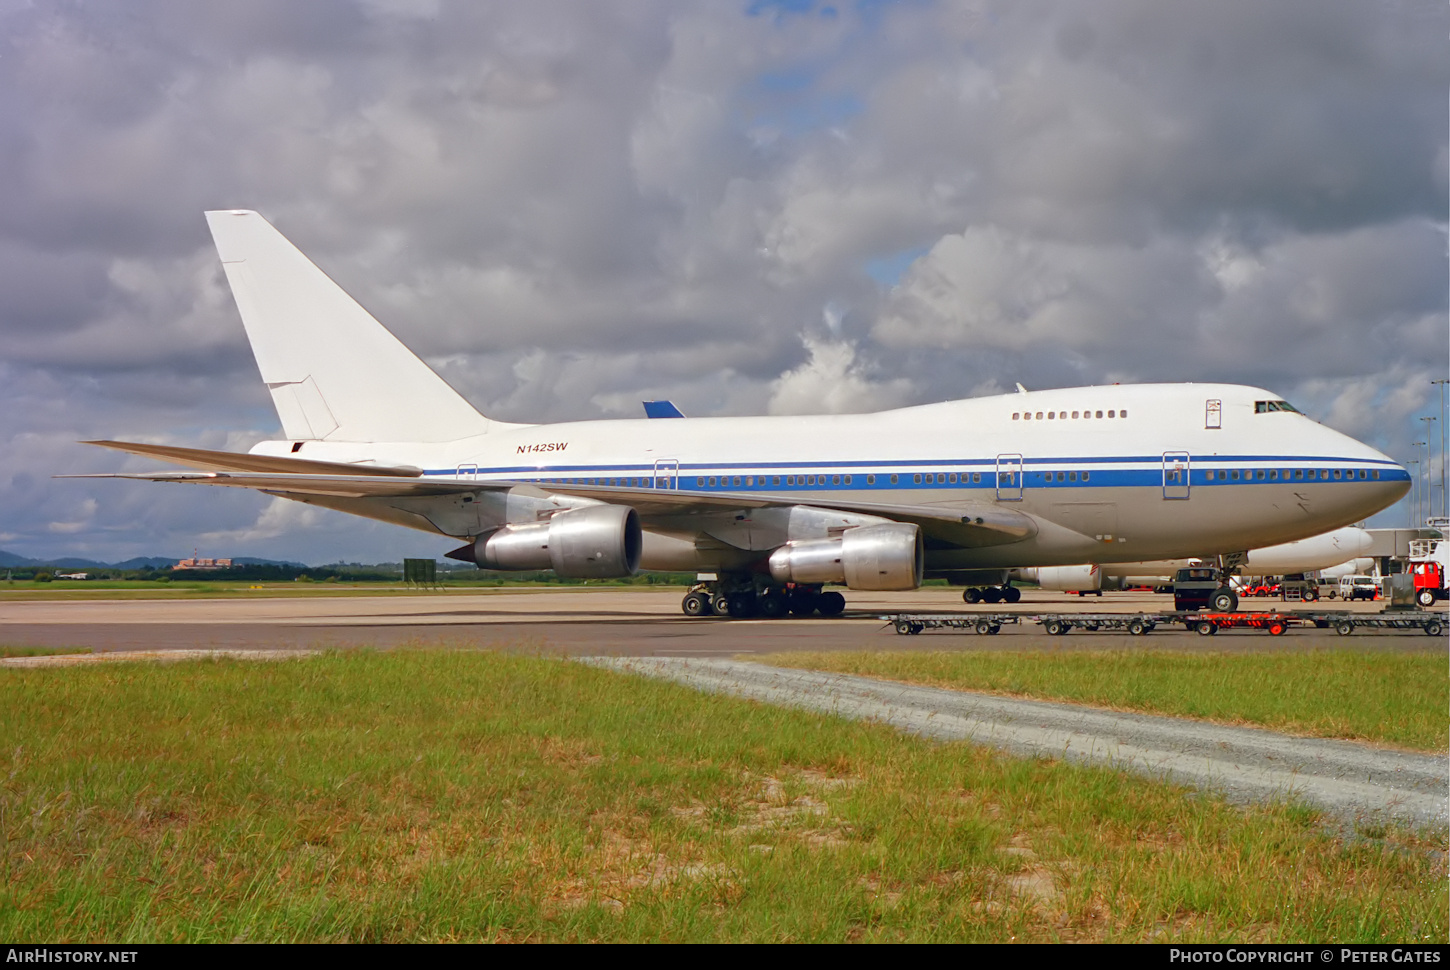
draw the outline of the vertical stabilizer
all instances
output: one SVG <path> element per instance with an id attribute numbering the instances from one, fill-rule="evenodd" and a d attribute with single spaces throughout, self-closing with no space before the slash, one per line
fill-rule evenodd
<path id="1" fill-rule="evenodd" d="M 261 374 L 269 387 L 287 438 L 344 441 L 446 441 L 487 432 L 493 425 L 255 211 L 231 210 L 205 213 Z"/>

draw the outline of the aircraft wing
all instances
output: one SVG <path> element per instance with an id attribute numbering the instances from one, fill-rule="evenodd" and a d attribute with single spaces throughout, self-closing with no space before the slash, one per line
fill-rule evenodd
<path id="1" fill-rule="evenodd" d="M 203 470 L 56 476 L 68 478 L 113 478 L 247 488 L 285 496 L 329 496 L 353 499 L 440 496 L 522 488 L 544 494 L 571 496 L 634 507 L 648 530 L 652 519 L 668 518 L 677 524 L 680 516 L 740 510 L 805 506 L 876 516 L 919 525 L 928 540 L 963 549 L 1018 542 L 1037 533 L 1036 522 L 1024 513 L 991 503 L 942 506 L 893 505 L 759 492 L 700 492 L 687 490 L 490 480 L 476 482 L 430 479 L 417 468 L 324 462 L 302 459 L 95 440 L 87 443 L 171 461 Z"/>

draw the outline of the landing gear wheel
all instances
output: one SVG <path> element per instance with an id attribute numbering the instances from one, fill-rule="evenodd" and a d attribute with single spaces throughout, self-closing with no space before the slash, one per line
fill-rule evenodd
<path id="1" fill-rule="evenodd" d="M 1211 608 L 1216 612 L 1226 613 L 1235 611 L 1238 605 L 1238 598 L 1236 593 L 1228 587 L 1219 587 L 1212 595 L 1210 602 Z"/>
<path id="2" fill-rule="evenodd" d="M 757 611 L 757 602 L 754 594 L 747 592 L 737 592 L 729 596 L 727 608 L 729 616 L 733 618 L 747 618 L 755 615 Z"/>
<path id="3" fill-rule="evenodd" d="M 1422 588 L 1417 594 L 1417 601 L 1420 606 L 1427 608 L 1433 607 L 1436 600 L 1433 590 L 1426 588 Z"/>
<path id="4" fill-rule="evenodd" d="M 817 607 L 822 616 L 832 617 L 840 615 L 844 611 L 846 603 L 844 596 L 840 593 L 832 591 L 820 594 Z"/>
<path id="5" fill-rule="evenodd" d="M 709 595 L 698 590 L 687 594 L 682 601 L 682 610 L 687 616 L 696 617 L 709 615 L 712 611 Z"/>
<path id="6" fill-rule="evenodd" d="M 976 604 L 980 602 L 982 598 L 981 590 L 974 588 L 968 588 L 964 590 L 962 597 L 965 603 L 970 604 Z"/>
<path id="7" fill-rule="evenodd" d="M 1147 630 L 1147 624 L 1141 619 L 1133 619 L 1128 623 L 1127 630 L 1130 635 L 1139 636 L 1146 634 Z"/>
<path id="8" fill-rule="evenodd" d="M 757 599 L 760 614 L 769 618 L 779 618 L 785 616 L 789 610 L 789 605 L 785 595 L 772 589 Z"/>
<path id="9" fill-rule="evenodd" d="M 1202 636 L 1211 636 L 1216 634 L 1217 630 L 1217 626 L 1213 623 L 1209 621 L 1200 621 L 1195 628 L 1197 633 Z"/>
<path id="10" fill-rule="evenodd" d="M 818 603 L 818 594 L 798 590 L 790 594 L 787 601 L 789 610 L 792 615 L 804 617 L 810 615 L 816 611 Z"/>
<path id="11" fill-rule="evenodd" d="M 1354 624 L 1350 621 L 1340 621 L 1334 626 L 1338 635 L 1343 636 L 1351 635 L 1354 631 Z"/>
<path id="12" fill-rule="evenodd" d="M 724 593 L 714 593 L 711 597 L 710 604 L 713 612 L 718 615 L 724 616 L 729 614 L 729 595 Z"/>
<path id="13" fill-rule="evenodd" d="M 996 587 L 987 587 L 981 591 L 982 600 L 990 604 L 995 604 L 1001 601 L 1003 595 L 1001 589 Z"/>
<path id="14" fill-rule="evenodd" d="M 1008 603 L 1016 603 L 1020 601 L 1021 597 L 1021 592 L 1018 588 L 1011 586 L 1003 587 L 1002 594 L 1004 601 Z"/>
<path id="15" fill-rule="evenodd" d="M 1438 620 L 1431 620 L 1426 622 L 1424 627 L 1425 633 L 1431 636 L 1438 637 L 1442 635 L 1444 631 L 1444 626 L 1442 622 Z"/>

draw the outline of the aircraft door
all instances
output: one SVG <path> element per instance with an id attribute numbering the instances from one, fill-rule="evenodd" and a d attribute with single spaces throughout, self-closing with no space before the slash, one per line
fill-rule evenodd
<path id="1" fill-rule="evenodd" d="M 678 489 L 678 478 L 679 464 L 678 460 L 668 459 L 663 459 L 654 462 L 654 469 L 653 488 L 660 489 Z"/>
<path id="2" fill-rule="evenodd" d="M 996 497 L 998 501 L 1021 501 L 1023 485 L 1023 456 L 1019 454 L 1001 454 L 996 457 Z"/>
<path id="3" fill-rule="evenodd" d="M 1188 452 L 1165 452 L 1162 456 L 1163 486 L 1163 499 L 1168 500 L 1187 500 L 1190 496 L 1191 459 Z"/>
<path id="4" fill-rule="evenodd" d="M 1207 399 L 1205 409 L 1205 429 L 1222 429 L 1222 403 L 1221 399 Z"/>

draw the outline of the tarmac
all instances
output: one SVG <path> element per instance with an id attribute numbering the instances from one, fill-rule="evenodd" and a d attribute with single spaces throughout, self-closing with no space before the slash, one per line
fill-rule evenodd
<path id="1" fill-rule="evenodd" d="M 1097 598 L 1027 589 L 1020 604 L 966 606 L 953 588 L 928 587 L 908 593 L 848 593 L 848 610 L 840 618 L 734 619 L 722 617 L 690 618 L 680 612 L 681 591 L 643 588 L 394 590 L 377 594 L 284 596 L 241 590 L 216 597 L 182 594 L 166 599 L 108 598 L 102 589 L 48 600 L 8 600 L 0 593 L 0 645 L 33 647 L 85 647 L 97 652 L 198 649 L 271 650 L 419 646 L 515 649 L 579 656 L 736 656 L 741 654 L 833 650 L 889 650 L 1178 649 L 1198 651 L 1284 651 L 1348 648 L 1367 651 L 1444 649 L 1444 641 L 1417 632 L 1373 633 L 1362 630 L 1342 638 L 1330 630 L 1294 627 L 1278 638 L 1257 630 L 1226 630 L 1210 638 L 1166 625 L 1143 637 L 1105 632 L 1050 637 L 1036 624 L 1007 625 L 995 637 L 963 632 L 930 632 L 917 636 L 900 636 L 879 618 L 886 613 L 1069 612 L 1155 612 L 1171 609 L 1171 597 L 1143 592 L 1109 593 Z M 1320 603 L 1313 608 L 1377 612 L 1381 603 Z M 1246 598 L 1241 609 L 1281 610 L 1301 605 Z"/>

